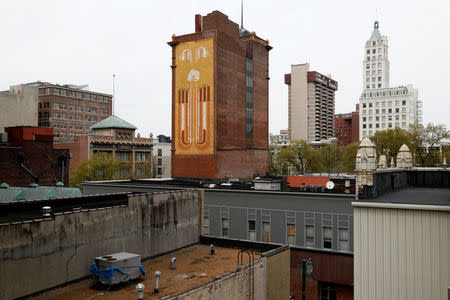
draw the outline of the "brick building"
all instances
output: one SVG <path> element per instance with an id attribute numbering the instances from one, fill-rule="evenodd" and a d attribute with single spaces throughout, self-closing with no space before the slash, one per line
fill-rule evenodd
<path id="1" fill-rule="evenodd" d="M 65 85 L 56 85 L 48 83 L 41 83 L 38 87 L 38 123 L 40 127 L 53 128 L 54 141 L 58 142 L 74 140 L 76 136 L 88 134 L 90 126 L 112 115 L 112 95 L 84 90 L 88 86 Z"/>
<path id="2" fill-rule="evenodd" d="M 90 127 L 92 132 L 88 135 L 76 136 L 74 142 L 65 142 L 54 145 L 58 148 L 70 149 L 72 157 L 71 166 L 70 170 L 75 169 L 81 161 L 92 158 L 94 154 L 103 154 L 117 160 L 123 162 L 122 166 L 116 173 L 116 178 L 127 178 L 134 177 L 139 178 L 151 176 L 151 157 L 153 142 L 151 138 L 143 138 L 136 136 L 135 132 L 137 128 L 133 125 L 118 117 L 113 115 L 97 123 Z"/>
<path id="3" fill-rule="evenodd" d="M 53 186 L 58 182 L 68 185 L 68 176 L 70 156 L 68 149 L 53 149 L 53 129 L 27 126 L 21 126 L 19 127 L 6 127 L 5 131 L 8 136 L 8 141 L 6 145 L 0 145 L 0 182 L 5 182 L 11 186 L 27 186 L 32 183 L 38 183 L 45 186 Z"/>
<path id="4" fill-rule="evenodd" d="M 268 170 L 268 80 L 269 52 L 272 48 L 267 41 L 248 31 L 228 19 L 226 15 L 218 11 L 214 11 L 206 16 L 195 15 L 195 33 L 172 37 L 172 41 L 168 43 L 172 48 L 172 176 L 177 177 L 220 178 L 251 178 L 256 174 L 265 174 Z"/>
<path id="5" fill-rule="evenodd" d="M 350 113 L 344 114 L 338 114 L 334 115 L 335 131 L 335 136 L 338 140 L 338 146 L 347 145 L 359 141 L 359 104 L 356 104 L 356 111 Z"/>
<path id="6" fill-rule="evenodd" d="M 309 71 L 309 63 L 301 64 L 291 65 L 291 74 L 285 74 L 285 84 L 288 85 L 288 124 L 289 138 L 293 140 L 319 141 L 328 139 L 334 136 L 334 123 L 333 119 L 335 104 L 335 93 L 338 88 L 338 82 L 334 80 L 329 76 L 325 76 L 315 71 Z"/>

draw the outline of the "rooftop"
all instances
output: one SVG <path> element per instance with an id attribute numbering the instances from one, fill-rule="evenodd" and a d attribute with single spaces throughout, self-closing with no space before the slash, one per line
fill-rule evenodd
<path id="1" fill-rule="evenodd" d="M 90 129 L 94 130 L 97 129 L 108 129 L 112 128 L 117 129 L 128 129 L 135 130 L 138 128 L 133 125 L 122 119 L 114 115 L 113 115 L 91 126 Z"/>
<path id="2" fill-rule="evenodd" d="M 80 189 L 76 188 L 63 187 L 59 186 L 46 186 L 24 187 L 10 187 L 6 184 L 2 184 L 0 187 L 0 203 L 14 202 L 19 201 L 37 200 L 39 199 L 43 200 L 55 198 L 72 197 L 82 196 Z"/>
<path id="3" fill-rule="evenodd" d="M 442 188 L 420 187 L 408 187 L 400 190 L 383 194 L 377 198 L 369 199 L 364 199 L 363 202 L 380 203 L 406 204 L 419 205 L 431 205 L 446 206 L 450 206 L 450 188 Z"/>
<path id="4" fill-rule="evenodd" d="M 175 251 L 147 260 L 142 263 L 147 273 L 143 282 L 145 286 L 144 295 L 145 299 L 159 299 L 169 295 L 173 296 L 200 286 L 215 280 L 219 276 L 236 271 L 238 249 L 215 247 L 215 255 L 210 255 L 209 245 L 197 244 L 192 246 Z M 93 289 L 94 282 L 89 279 L 58 289 L 42 294 L 33 298 L 37 300 L 56 299 L 86 300 L 96 296 L 100 292 L 104 293 L 103 299 L 137 299 L 136 283 L 127 285 L 121 289 L 112 289 L 104 291 Z M 155 271 L 161 271 L 160 285 L 158 294 L 154 294 L 153 290 L 155 286 Z M 170 259 L 176 256 L 176 270 L 170 270 Z M 261 257 L 259 253 L 255 253 L 255 258 Z"/>

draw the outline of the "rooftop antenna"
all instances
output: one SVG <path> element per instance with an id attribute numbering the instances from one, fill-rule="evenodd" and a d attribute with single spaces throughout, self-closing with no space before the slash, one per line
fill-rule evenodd
<path id="1" fill-rule="evenodd" d="M 116 101 L 115 96 L 115 74 L 113 74 L 113 90 L 112 105 L 112 115 L 116 114 L 115 113 L 115 101 L 116 103 L 115 99 Z"/>
<path id="2" fill-rule="evenodd" d="M 243 28 L 243 0 L 241 0 L 241 28 Z"/>

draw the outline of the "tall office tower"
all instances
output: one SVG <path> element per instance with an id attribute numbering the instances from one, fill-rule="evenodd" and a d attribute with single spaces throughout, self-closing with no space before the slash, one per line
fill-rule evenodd
<path id="1" fill-rule="evenodd" d="M 315 71 L 309 71 L 309 63 L 303 64 L 291 65 L 291 74 L 285 74 L 285 82 L 288 86 L 288 128 L 290 140 L 320 141 L 334 137 L 334 122 L 335 92 L 338 88 L 338 82 Z"/>
<path id="2" fill-rule="evenodd" d="M 359 137 L 360 141 L 363 137 L 370 137 L 378 131 L 399 127 L 407 130 L 409 124 L 422 121 L 422 104 L 418 97 L 418 90 L 411 85 L 389 88 L 389 71 L 388 48 L 387 37 L 381 35 L 379 31 L 379 23 L 375 20 L 373 32 L 365 45 L 363 67 L 363 92 L 359 100 L 360 106 L 360 116 Z"/>
<path id="3" fill-rule="evenodd" d="M 172 41 L 168 43 L 172 49 L 172 177 L 208 178 L 251 178 L 257 174 L 265 174 L 268 170 L 268 67 L 270 46 L 268 41 L 261 38 L 228 19 L 226 15 L 218 11 L 214 11 L 206 16 L 195 15 L 195 33 L 172 37 Z"/>
<path id="4" fill-rule="evenodd" d="M 359 104 L 356 104 L 356 111 L 344 114 L 338 114 L 334 115 L 335 127 L 335 136 L 338 140 L 337 142 L 338 146 L 344 146 L 359 141 Z"/>
<path id="5" fill-rule="evenodd" d="M 388 48 L 388 38 L 385 36 L 381 36 L 379 29 L 379 22 L 375 20 L 374 29 L 371 36 L 365 46 L 365 56 L 363 64 L 363 74 L 365 74 L 363 82 L 363 89 L 389 88 L 389 71 Z"/>

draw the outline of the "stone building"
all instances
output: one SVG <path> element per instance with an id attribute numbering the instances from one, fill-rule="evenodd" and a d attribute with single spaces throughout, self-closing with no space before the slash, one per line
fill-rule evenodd
<path id="1" fill-rule="evenodd" d="M 170 137 L 167 137 L 163 135 L 158 135 L 156 140 L 153 145 L 152 158 L 152 178 L 171 178 L 171 149 L 172 145 Z"/>
<path id="2" fill-rule="evenodd" d="M 290 140 L 297 140 L 316 141 L 325 140 L 334 137 L 334 120 L 333 118 L 335 110 L 335 92 L 338 88 L 338 83 L 329 76 L 325 76 L 315 71 L 310 71 L 308 62 L 304 64 L 291 65 L 291 74 L 285 74 L 285 84 L 288 85 L 288 128 Z"/>
<path id="3" fill-rule="evenodd" d="M 222 178 L 251 178 L 256 174 L 265 174 L 268 170 L 268 108 L 269 52 L 271 48 L 269 42 L 248 31 L 228 19 L 226 15 L 216 10 L 205 16 L 195 15 L 195 33 L 172 37 L 172 41 L 168 43 L 172 49 L 172 177 Z"/>
<path id="4" fill-rule="evenodd" d="M 365 137 L 369 137 L 382 130 L 392 129 L 396 127 L 407 129 L 409 125 L 422 120 L 422 104 L 418 97 L 418 90 L 411 85 L 394 87 L 389 86 L 388 40 L 386 36 L 381 36 L 379 29 L 379 23 L 375 20 L 373 32 L 365 45 L 363 67 L 363 91 L 359 101 L 360 106 L 359 135 L 360 141 Z"/>
<path id="5" fill-rule="evenodd" d="M 56 144 L 55 147 L 60 148 L 70 149 L 73 165 L 71 169 L 75 169 L 81 161 L 92 158 L 94 154 L 103 154 L 107 156 L 123 162 L 122 166 L 115 175 L 119 178 L 125 178 L 134 177 L 138 178 L 151 176 L 151 156 L 153 143 L 151 138 L 143 138 L 136 136 L 135 132 L 137 128 L 133 125 L 118 117 L 113 115 L 91 126 L 91 134 L 84 136 L 77 136 L 74 142 L 69 142 Z"/>

